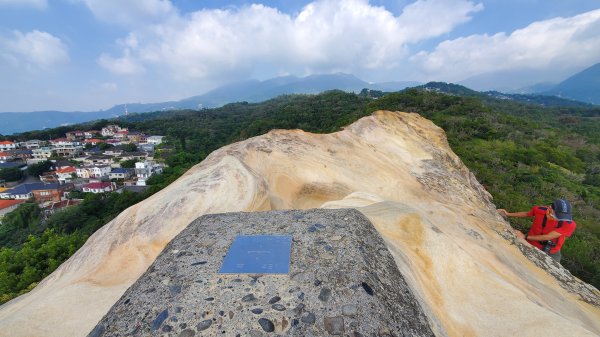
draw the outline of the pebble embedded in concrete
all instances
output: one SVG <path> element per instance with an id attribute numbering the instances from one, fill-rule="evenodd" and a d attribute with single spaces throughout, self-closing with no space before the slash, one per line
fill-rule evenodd
<path id="1" fill-rule="evenodd" d="M 330 335 L 373 336 L 388 331 L 395 336 L 433 336 L 426 317 L 405 282 L 385 244 L 370 222 L 356 210 L 332 210 L 317 209 L 306 211 L 280 211 L 256 213 L 229 213 L 204 216 L 194 221 L 168 244 L 145 274 L 127 290 L 89 335 L 93 337 L 122 335 L 195 337 L 200 336 L 326 336 Z M 236 235 L 257 235 L 261 234 L 292 235 L 292 249 L 288 274 L 218 274 L 222 261 Z"/>

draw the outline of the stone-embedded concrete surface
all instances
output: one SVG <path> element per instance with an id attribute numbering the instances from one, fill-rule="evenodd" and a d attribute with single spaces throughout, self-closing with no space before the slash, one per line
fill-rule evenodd
<path id="1" fill-rule="evenodd" d="M 403 278 L 382 239 L 369 221 L 359 211 L 348 209 L 329 210 L 317 209 L 308 211 L 280 211 L 253 213 L 229 213 L 204 216 L 196 220 L 170 242 L 156 260 L 137 282 L 129 288 L 88 336 L 261 336 L 278 335 L 301 336 L 433 336 L 428 320 Z M 288 234 L 293 236 L 289 275 L 230 275 L 217 273 L 235 235 L 252 235 L 256 234 Z"/>

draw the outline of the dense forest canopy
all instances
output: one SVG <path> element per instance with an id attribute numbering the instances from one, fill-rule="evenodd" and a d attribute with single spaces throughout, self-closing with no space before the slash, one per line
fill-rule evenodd
<path id="1" fill-rule="evenodd" d="M 464 91 L 459 87 L 438 84 L 442 89 L 416 88 L 388 94 L 367 89 L 359 94 L 331 91 L 316 95 L 286 95 L 261 103 L 233 103 L 217 109 L 168 111 L 132 115 L 122 118 L 15 135 L 15 140 L 56 138 L 73 129 L 98 129 L 112 123 L 150 134 L 166 135 L 167 143 L 157 153 L 169 166 L 164 173 L 150 178 L 151 189 L 142 195 L 131 194 L 98 196 L 84 195 L 85 202 L 63 213 L 58 213 L 39 226 L 39 209 L 34 205 L 22 205 L 8 217 L 0 229 L 0 298 L 2 302 L 29 290 L 78 248 L 88 236 L 126 208 L 166 186 L 213 151 L 225 145 L 265 133 L 272 129 L 299 129 L 319 133 L 333 132 L 376 110 L 417 112 L 444 129 L 452 148 L 493 196 L 496 207 L 516 211 L 528 210 L 534 204 L 548 204 L 557 198 L 566 198 L 572 202 L 578 227 L 574 235 L 564 243 L 562 263 L 571 273 L 600 288 L 600 131 L 600 108 L 586 105 L 553 105 L 528 104 Z M 518 219 L 512 224 L 523 231 L 529 227 L 530 219 Z"/>

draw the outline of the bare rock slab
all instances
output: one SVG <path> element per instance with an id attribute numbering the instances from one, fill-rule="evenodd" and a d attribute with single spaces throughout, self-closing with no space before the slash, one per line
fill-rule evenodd
<path id="1" fill-rule="evenodd" d="M 206 215 L 194 221 L 168 244 L 148 270 L 133 284 L 94 328 L 89 336 L 278 336 L 375 336 L 384 331 L 391 336 L 434 336 L 428 320 L 395 264 L 382 239 L 369 221 L 358 211 L 351 209 L 324 210 L 316 209 L 305 211 L 278 211 L 254 213 L 233 213 Z M 220 274 L 219 270 L 231 244 L 237 235 L 292 235 L 291 257 L 288 274 Z"/>

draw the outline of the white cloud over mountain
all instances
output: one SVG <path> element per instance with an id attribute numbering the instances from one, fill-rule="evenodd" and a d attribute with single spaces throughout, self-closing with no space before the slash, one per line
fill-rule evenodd
<path id="1" fill-rule="evenodd" d="M 358 74 L 369 71 L 382 72 L 401 69 L 408 55 L 408 45 L 447 33 L 458 25 L 469 20 L 472 14 L 482 9 L 482 5 L 463 0 L 419 0 L 404 8 L 402 15 L 396 16 L 385 8 L 373 5 L 365 0 L 318 0 L 307 5 L 296 15 L 290 15 L 263 5 L 254 5 L 231 9 L 208 9 L 195 12 L 185 16 L 170 17 L 164 22 L 144 28 L 133 30 L 127 38 L 118 42 L 123 48 L 122 56 L 115 57 L 104 55 L 100 58 L 100 64 L 113 72 L 124 74 L 118 63 L 138 64 L 138 68 L 153 67 L 159 70 L 166 69 L 178 78 L 192 78 L 213 80 L 235 73 L 244 73 L 252 75 L 256 68 L 270 68 L 273 75 L 280 73 L 295 73 L 299 74 L 340 71 Z"/>
<path id="2" fill-rule="evenodd" d="M 439 80 L 454 81 L 461 80 L 473 75 L 516 69 L 528 69 L 535 70 L 552 68 L 557 69 L 573 67 L 587 66 L 600 61 L 600 9 L 571 17 L 565 18 L 560 17 L 533 23 L 524 28 L 515 31 L 509 34 L 503 32 L 492 35 L 473 35 L 442 42 L 431 52 L 421 52 L 412 57 L 412 61 L 430 78 Z"/>
<path id="3" fill-rule="evenodd" d="M 61 39 L 43 31 L 34 30 L 26 33 L 19 31 L 13 31 L 12 36 L 4 38 L 0 37 L 0 55 L 9 64 L 15 67 L 22 67 L 29 70 L 46 69 L 62 64 L 66 63 L 70 60 L 68 49 Z"/>

